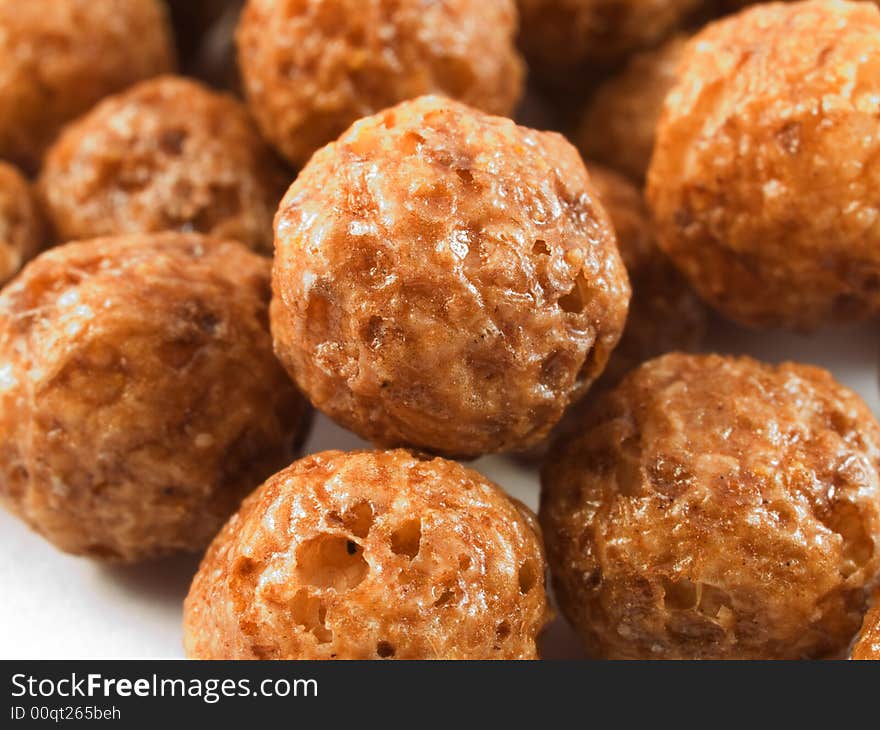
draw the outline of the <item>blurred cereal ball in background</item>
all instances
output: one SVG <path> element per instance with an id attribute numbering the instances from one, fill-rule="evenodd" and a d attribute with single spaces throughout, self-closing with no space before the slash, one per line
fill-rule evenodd
<path id="1" fill-rule="evenodd" d="M 874 595 L 873 605 L 866 615 L 860 632 L 854 643 L 851 654 L 851 658 L 857 660 L 880 660 L 880 589 Z"/>
<path id="2" fill-rule="evenodd" d="M 0 294 L 0 503 L 65 552 L 106 560 L 129 562 L 204 548 L 247 492 L 292 459 L 307 430 L 309 408 L 274 357 L 268 323 L 270 262 L 238 244 L 191 234 L 170 233 L 98 239 L 59 246 L 35 258 Z"/>
<path id="3" fill-rule="evenodd" d="M 39 252 L 46 240 L 45 226 L 35 193 L 30 184 L 13 165 L 0 162 L 0 286 L 6 283 L 29 260 Z"/>
<path id="4" fill-rule="evenodd" d="M 619 659 L 790 659 L 842 657 L 861 623 L 869 592 L 880 576 L 880 427 L 863 401 L 820 368 L 789 363 L 775 367 L 747 358 L 673 354 L 649 361 L 629 375 L 556 444 L 542 472 L 541 519 L 559 608 L 579 633 L 592 657 Z"/>
<path id="5" fill-rule="evenodd" d="M 657 48 L 633 55 L 623 68 L 603 82 L 589 101 L 577 130 L 573 136 L 578 147 L 585 156 L 607 165 L 640 183 L 644 180 L 653 150 L 657 126 L 666 95 L 675 83 L 678 66 L 686 45 L 687 36 L 679 35 Z"/>
<path id="6" fill-rule="evenodd" d="M 880 311 L 880 214 L 875 193 L 880 187 L 880 119 L 876 110 L 880 86 L 880 13 L 873 3 L 813 2 L 760 5 L 707 26 L 688 44 L 680 64 L 678 81 L 666 98 L 648 178 L 648 194 L 660 244 L 704 299 L 734 321 L 755 327 L 779 326 L 808 330 L 830 323 L 860 320 Z"/>
<path id="7" fill-rule="evenodd" d="M 706 0 L 517 0 L 520 11 L 520 44 L 530 64 L 530 71 L 549 79 L 557 75 L 564 76 L 587 64 L 605 66 L 617 63 L 633 52 L 655 46 L 698 16 L 705 8 Z"/>
<path id="8" fill-rule="evenodd" d="M 239 66 L 248 103 L 262 131 L 293 165 L 302 166 L 315 150 L 339 136 L 353 121 L 410 98 L 436 92 L 499 115 L 511 115 L 520 97 L 524 67 L 513 43 L 518 23 L 514 0 L 450 0 L 428 3 L 417 0 L 321 0 L 305 3 L 281 3 L 270 0 L 247 0 L 237 34 Z"/>
<path id="9" fill-rule="evenodd" d="M 341 138 L 317 152 L 290 188 L 276 215 L 276 253 L 273 274 L 272 330 L 278 356 L 316 407 L 355 433 L 382 446 L 407 445 L 457 457 L 524 449 L 543 439 L 571 401 L 581 396 L 602 372 L 623 330 L 630 290 L 609 220 L 577 151 L 558 134 L 533 131 L 444 98 L 431 96 L 407 102 L 355 123 Z"/>
<path id="10" fill-rule="evenodd" d="M 308 456 L 275 475 L 246 500 L 212 544 L 194 580 L 184 606 L 184 643 L 188 657 L 199 659 L 537 659 L 537 636 L 551 615 L 546 598 L 543 547 L 534 514 L 488 479 L 456 462 L 400 451 L 324 452 Z"/>
<path id="11" fill-rule="evenodd" d="M 38 185 L 57 238 L 63 241 L 126 233 L 142 233 L 168 230 L 195 231 L 235 240 L 263 253 L 272 254 L 272 222 L 277 205 L 292 177 L 262 139 L 243 105 L 234 98 L 182 77 L 164 76 L 142 82 L 126 91 L 102 101 L 86 115 L 66 127 L 47 154 Z"/>
<path id="12" fill-rule="evenodd" d="M 164 3 L 157 0 L 0 0 L 0 125 L 0 157 L 10 160 L 31 173 L 37 170 L 43 152 L 64 124 L 84 112 L 105 95 L 118 91 L 139 80 L 173 70 L 176 58 Z"/>

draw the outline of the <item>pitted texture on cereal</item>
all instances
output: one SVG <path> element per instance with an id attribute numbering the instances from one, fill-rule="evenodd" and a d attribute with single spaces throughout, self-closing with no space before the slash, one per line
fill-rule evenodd
<path id="1" fill-rule="evenodd" d="M 326 452 L 306 457 L 271 478 L 249 498 L 213 542 L 195 578 L 184 607 L 184 642 L 188 656 L 201 659 L 537 659 L 536 637 L 549 617 L 544 586 L 545 564 L 535 515 L 479 474 L 454 462 L 397 451 Z"/>
<path id="2" fill-rule="evenodd" d="M 289 461 L 306 425 L 307 406 L 273 356 L 268 328 L 269 262 L 236 243 L 220 242 L 193 234 L 161 234 L 91 240 L 51 249 L 37 258 L 0 295 L 0 502 L 64 551 L 105 559 L 129 561 L 204 547 L 244 496 L 267 475 Z"/>
<path id="3" fill-rule="evenodd" d="M 610 225 L 577 152 L 559 135 L 532 131 L 439 97 L 422 97 L 356 123 L 340 140 L 317 153 L 287 193 L 276 218 L 276 257 L 273 272 L 272 330 L 277 354 L 315 405 L 346 427 L 381 446 L 408 445 L 446 454 L 469 455 L 527 447 L 547 434 L 570 401 L 582 394 L 602 370 L 623 329 L 630 290 Z"/>
<path id="4" fill-rule="evenodd" d="M 880 121 L 877 98 L 880 93 L 880 12 L 872 3 L 810 2 L 760 5 L 709 26 L 692 39 L 681 62 L 678 82 L 667 97 L 648 179 L 648 198 L 658 225 L 659 241 L 705 300 L 733 320 L 756 327 L 783 326 L 809 330 L 826 323 L 864 318 L 880 310 L 880 215 L 875 194 L 880 184 Z"/>
<path id="5" fill-rule="evenodd" d="M 445 94 L 491 113 L 510 115 L 520 97 L 524 67 L 513 43 L 518 21 L 514 0 L 446 0 L 426 3 L 421 0 L 300 0 L 282 3 L 271 0 L 248 0 L 237 33 L 239 63 L 248 103 L 265 136 L 295 165 L 303 165 L 315 150 L 336 138 L 354 121 L 410 98 L 431 93 Z"/>
<path id="6" fill-rule="evenodd" d="M 532 69 L 549 79 L 587 64 L 606 64 L 618 62 L 634 51 L 655 46 L 681 27 L 705 4 L 705 0 L 518 0 L 520 15 L 520 43 Z"/>
<path id="7" fill-rule="evenodd" d="M 135 82 L 173 69 L 175 62 L 170 29 L 162 1 L 153 0 L 0 0 L 0 125 L 0 157 L 11 160 L 31 172 L 37 169 L 44 151 L 64 124 L 87 110 L 103 96 L 118 91 Z"/>
<path id="8" fill-rule="evenodd" d="M 872 607 L 866 615 L 860 632 L 853 647 L 851 658 L 855 660 L 880 660 L 880 591 L 877 591 L 874 596 Z"/>
<path id="9" fill-rule="evenodd" d="M 880 577 L 880 428 L 865 404 L 822 369 L 792 364 L 770 366 L 745 358 L 672 354 L 645 363 L 613 390 L 551 454 L 542 476 L 541 518 L 560 607 L 595 656 L 619 658 L 707 658 L 730 659 L 808 658 L 843 654 L 861 622 L 867 592 Z"/>
<path id="10" fill-rule="evenodd" d="M 13 166 L 0 162 L 0 287 L 4 284 L 31 258 L 39 251 L 45 242 L 45 225 L 33 191 L 28 181 Z"/>
<path id="11" fill-rule="evenodd" d="M 63 241 L 129 233 L 145 233 L 172 230 L 199 232 L 236 240 L 262 252 L 272 253 L 272 218 L 289 178 L 259 135 L 242 105 L 230 96 L 216 93 L 198 83 L 178 77 L 165 76 L 143 82 L 120 94 L 104 100 L 84 117 L 68 126 L 48 152 L 39 185 L 56 234 Z"/>
<path id="12" fill-rule="evenodd" d="M 577 146 L 587 159 L 594 159 L 626 175 L 635 181 L 643 181 L 649 166 L 654 145 L 656 130 L 666 96 L 676 81 L 678 65 L 686 47 L 686 36 L 677 36 L 658 48 L 634 55 L 622 70 L 608 79 L 599 87 L 587 106 L 575 137 Z"/>

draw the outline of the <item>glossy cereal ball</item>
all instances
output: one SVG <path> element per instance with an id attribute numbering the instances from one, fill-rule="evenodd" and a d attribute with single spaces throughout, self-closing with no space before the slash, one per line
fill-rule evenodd
<path id="1" fill-rule="evenodd" d="M 880 660 L 880 590 L 874 594 L 873 606 L 865 617 L 860 633 L 856 640 L 852 650 L 851 658 L 855 660 Z"/>
<path id="2" fill-rule="evenodd" d="M 104 559 L 130 562 L 176 551 L 202 549 L 249 491 L 291 458 L 306 426 L 307 406 L 273 357 L 267 322 L 270 263 L 236 243 L 212 240 L 193 234 L 157 234 L 92 240 L 51 249 L 34 260 L 0 295 L 0 502 L 63 551 Z"/>
<path id="3" fill-rule="evenodd" d="M 45 241 L 45 227 L 35 195 L 29 183 L 13 166 L 0 162 L 0 286 L 6 283 L 21 267 L 41 249 Z"/>
<path id="4" fill-rule="evenodd" d="M 520 15 L 520 42 L 532 70 L 550 80 L 556 80 L 587 64 L 608 64 L 618 62 L 633 52 L 655 46 L 684 25 L 705 5 L 705 0 L 518 0 Z"/>
<path id="5" fill-rule="evenodd" d="M 808 330 L 827 323 L 864 318 L 880 310 L 880 217 L 874 193 L 880 184 L 880 121 L 876 103 L 880 90 L 880 11 L 870 3 L 810 2 L 760 5 L 708 27 L 690 44 L 681 63 L 678 83 L 667 97 L 648 180 L 648 197 L 657 221 L 660 242 L 705 299 L 730 318 L 755 327 L 782 326 Z"/>
<path id="6" fill-rule="evenodd" d="M 868 588 L 880 578 L 880 426 L 857 395 L 836 383 L 825 370 L 791 363 L 774 367 L 745 358 L 672 354 L 648 362 L 626 378 L 552 451 L 542 474 L 541 518 L 559 606 L 595 656 L 613 658 L 793 659 L 842 654 L 860 625 Z"/>
<path id="7" fill-rule="evenodd" d="M 611 355 L 605 370 L 586 396 L 569 408 L 551 434 L 552 438 L 559 438 L 578 424 L 598 393 L 616 385 L 622 377 L 642 362 L 661 354 L 675 350 L 695 350 L 705 335 L 707 323 L 706 309 L 687 283 L 656 245 L 652 225 L 640 192 L 625 178 L 595 163 L 589 163 L 590 179 L 609 215 L 617 235 L 618 246 L 632 285 L 632 296 L 625 328 L 619 343 Z M 546 455 L 550 442 L 550 437 L 528 451 L 518 455 L 525 462 L 537 462 Z"/>
<path id="8" fill-rule="evenodd" d="M 213 542 L 195 578 L 184 606 L 184 643 L 188 657 L 202 659 L 537 659 L 536 637 L 549 618 L 544 585 L 545 566 L 539 531 L 533 513 L 478 473 L 456 463 L 398 451 L 325 452 L 305 457 L 272 477 L 246 501 Z"/>
<path id="9" fill-rule="evenodd" d="M 173 69 L 175 60 L 164 4 L 158 0 L 0 0 L 0 125 L 0 158 L 9 159 L 33 173 L 38 166 L 43 152 L 64 124 L 84 112 L 105 95 L 116 92 L 137 81 Z"/>
<path id="10" fill-rule="evenodd" d="M 65 241 L 111 235 L 172 230 L 200 232 L 239 241 L 261 252 L 272 253 L 272 218 L 289 179 L 238 101 L 182 77 L 164 76 L 141 83 L 120 94 L 105 99 L 84 117 L 68 126 L 48 152 L 39 185 L 50 218 L 59 239 Z"/>
<path id="11" fill-rule="evenodd" d="M 605 164 L 639 182 L 644 179 L 652 155 L 656 130 L 666 95 L 675 83 L 679 61 L 686 45 L 686 36 L 679 35 L 658 48 L 634 55 L 623 68 L 599 87 L 586 108 L 575 138 L 577 146 L 585 156 Z"/>
<path id="12" fill-rule="evenodd" d="M 523 65 L 513 43 L 518 21 L 514 0 L 447 0 L 427 3 L 422 0 L 315 0 L 285 4 L 273 0 L 248 0 L 237 33 L 240 71 L 248 102 L 265 136 L 295 165 L 302 166 L 320 146 L 336 138 L 354 121 L 407 99 L 430 93 L 444 94 L 495 114 L 511 115 L 522 90 Z"/>
<path id="13" fill-rule="evenodd" d="M 276 217 L 276 254 L 273 276 L 272 330 L 277 354 L 315 406 L 355 433 L 382 446 L 408 445 L 439 453 L 468 456 L 527 447 L 544 437 L 571 401 L 580 395 L 601 372 L 623 329 L 630 290 L 610 224 L 577 153 L 560 135 L 532 131 L 439 97 L 423 97 L 358 122 L 338 140 L 317 153 L 289 190 Z"/>

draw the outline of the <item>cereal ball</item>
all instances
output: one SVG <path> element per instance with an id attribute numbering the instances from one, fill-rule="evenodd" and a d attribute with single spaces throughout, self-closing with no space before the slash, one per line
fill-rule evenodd
<path id="1" fill-rule="evenodd" d="M 656 129 L 666 95 L 676 80 L 678 64 L 686 45 L 686 36 L 677 36 L 659 48 L 634 55 L 623 69 L 603 83 L 592 98 L 586 109 L 576 135 L 576 144 L 585 156 L 608 165 L 636 181 L 644 180 L 652 155 Z"/>
<path id="2" fill-rule="evenodd" d="M 130 561 L 204 547 L 246 494 L 290 459 L 306 428 L 307 406 L 273 357 L 267 323 L 270 263 L 237 243 L 216 241 L 193 234 L 157 234 L 92 240 L 51 249 L 37 258 L 0 295 L 0 502 L 63 551 L 104 559 Z"/>
<path id="3" fill-rule="evenodd" d="M 10 159 L 31 172 L 36 170 L 43 152 L 64 124 L 84 112 L 105 95 L 116 92 L 137 81 L 173 69 L 174 52 L 164 4 L 155 0 L 0 0 L 0 109 L 0 158 Z"/>
<path id="4" fill-rule="evenodd" d="M 47 154 L 39 185 L 50 219 L 61 241 L 130 233 L 144 233 L 172 230 L 201 232 L 238 241 L 263 252 L 272 253 L 272 219 L 288 178 L 248 117 L 244 106 L 229 96 L 212 91 L 196 82 L 178 77 L 167 76 L 145 81 L 118 95 L 106 99 L 85 116 L 67 127 Z"/>
<path id="5" fill-rule="evenodd" d="M 692 350 L 698 347 L 705 333 L 707 316 L 706 310 L 687 283 L 656 245 L 653 234 L 653 227 L 640 192 L 625 178 L 595 163 L 589 163 L 590 178 L 616 230 L 619 249 L 628 272 L 633 292 L 623 336 L 610 358 L 604 372 L 585 397 L 568 409 L 551 436 L 557 438 L 579 424 L 585 410 L 593 404 L 595 394 L 612 387 L 633 368 L 652 357 L 674 350 Z M 526 462 L 537 462 L 547 454 L 550 438 L 518 456 Z"/>
<path id="6" fill-rule="evenodd" d="M 760 5 L 708 27 L 686 48 L 677 84 L 667 97 L 648 180 L 648 197 L 656 219 L 660 243 L 706 300 L 735 321 L 757 327 L 783 326 L 808 330 L 826 323 L 864 318 L 880 309 L 880 218 L 874 193 L 880 184 L 880 122 L 876 100 L 880 90 L 880 11 L 870 3 L 812 2 Z"/>
<path id="7" fill-rule="evenodd" d="M 542 439 L 572 401 L 600 374 L 623 329 L 630 290 L 612 229 L 577 152 L 559 135 L 532 131 L 439 97 L 423 97 L 358 122 L 338 140 L 317 153 L 290 188 L 276 216 L 276 247 L 271 314 L 276 353 L 317 408 L 357 434 L 382 446 L 408 445 L 439 453 L 466 456 L 524 448 Z"/>
<path id="8" fill-rule="evenodd" d="M 880 426 L 857 395 L 836 383 L 825 370 L 790 363 L 775 367 L 746 358 L 678 354 L 652 359 L 622 381 L 550 455 L 542 475 L 541 517 L 560 607 L 595 656 L 614 658 L 794 659 L 842 654 L 860 624 L 868 588 L 880 575 Z"/>
<path id="9" fill-rule="evenodd" d="M 0 287 L 4 284 L 31 258 L 41 249 L 45 241 L 45 228 L 35 196 L 28 181 L 11 165 L 0 162 Z"/>
<path id="10" fill-rule="evenodd" d="M 857 660 L 880 660 L 880 591 L 875 593 L 873 606 L 864 619 L 861 631 L 853 647 L 851 658 Z"/>
<path id="11" fill-rule="evenodd" d="M 442 94 L 496 114 L 510 115 L 515 107 L 522 88 L 523 65 L 513 43 L 518 21 L 514 0 L 446 0 L 437 3 L 420 0 L 316 0 L 306 3 L 280 3 L 273 0 L 247 0 L 237 34 L 240 70 L 248 102 L 264 134 L 294 165 L 301 166 L 320 147 L 339 136 L 353 121 L 410 98 L 429 93 Z"/>
<path id="12" fill-rule="evenodd" d="M 518 0 L 520 15 L 520 42 L 532 70 L 543 76 L 551 78 L 570 72 L 585 64 L 607 64 L 619 61 L 634 51 L 655 46 L 684 25 L 705 4 L 705 0 Z"/>
<path id="13" fill-rule="evenodd" d="M 535 515 L 483 476 L 456 463 L 398 451 L 325 452 L 305 457 L 272 477 L 246 501 L 213 542 L 195 578 L 184 606 L 184 644 L 189 657 L 201 659 L 537 659 L 536 637 L 549 618 L 544 585 L 545 564 Z"/>

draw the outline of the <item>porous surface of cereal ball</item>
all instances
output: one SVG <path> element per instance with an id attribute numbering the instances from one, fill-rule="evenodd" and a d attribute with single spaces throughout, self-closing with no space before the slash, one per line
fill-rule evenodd
<path id="1" fill-rule="evenodd" d="M 577 146 L 587 158 L 594 159 L 637 181 L 643 180 L 649 166 L 654 144 L 656 130 L 666 95 L 675 83 L 679 61 L 686 45 L 686 36 L 677 36 L 660 47 L 634 55 L 623 68 L 599 87 L 587 106 L 575 137 Z"/>
<path id="2" fill-rule="evenodd" d="M 855 660 L 880 660 L 880 590 L 874 594 L 873 605 L 866 615 L 860 632 L 853 646 L 851 658 Z"/>
<path id="3" fill-rule="evenodd" d="M 623 329 L 630 290 L 610 224 L 577 153 L 560 135 L 532 131 L 439 97 L 424 97 L 358 122 L 336 142 L 319 151 L 289 190 L 276 216 L 276 255 L 273 273 L 272 329 L 277 354 L 316 407 L 361 436 L 383 446 L 408 445 L 440 453 L 465 456 L 524 448 L 542 439 L 568 406 L 602 371 Z"/>
<path id="4" fill-rule="evenodd" d="M 265 136 L 295 165 L 303 165 L 315 150 L 334 139 L 356 120 L 407 99 L 430 93 L 443 94 L 495 114 L 510 115 L 521 94 L 523 65 L 513 43 L 518 20 L 513 0 L 448 0 L 426 3 L 421 0 L 313 0 L 309 2 L 281 3 L 270 0 L 248 0 L 237 33 L 239 65 L 248 102 Z"/>
<path id="5" fill-rule="evenodd" d="M 648 197 L 657 223 L 659 241 L 705 300 L 732 319 L 749 326 L 811 329 L 828 323 L 861 319 L 880 310 L 880 219 L 874 194 L 880 183 L 880 122 L 876 102 L 880 89 L 880 12 L 872 3 L 812 2 L 760 5 L 706 27 L 689 45 L 680 64 L 678 81 L 666 99 L 648 179 Z"/>
<path id="6" fill-rule="evenodd" d="M 0 162 L 0 287 L 19 271 L 22 265 L 35 255 L 45 242 L 45 225 L 34 193 L 30 184 L 17 169 L 10 165 Z"/>
<path id="7" fill-rule="evenodd" d="M 51 249 L 33 260 L 0 295 L 0 502 L 35 530 L 64 551 L 102 559 L 130 561 L 204 547 L 248 492 L 290 459 L 306 425 L 308 407 L 273 356 L 267 319 L 270 263 L 237 243 L 216 241 L 193 234 L 157 234 L 92 240 Z"/>
<path id="8" fill-rule="evenodd" d="M 156 0 L 0 0 L 0 109 L 0 158 L 9 159 L 31 172 L 36 170 L 44 151 L 64 124 L 83 113 L 105 95 L 116 92 L 141 79 L 172 70 L 175 63 L 173 46 L 164 4 Z"/>
<path id="9" fill-rule="evenodd" d="M 534 514 L 481 475 L 454 462 L 398 451 L 325 452 L 306 457 L 275 475 L 249 497 L 210 546 L 184 603 L 184 644 L 189 657 L 201 659 L 537 659 L 536 637 L 549 617 L 544 584 L 544 556 Z"/>
<path id="10" fill-rule="evenodd" d="M 611 64 L 619 61 L 634 51 L 655 46 L 687 23 L 704 4 L 704 0 L 518 0 L 520 15 L 520 43 L 532 69 L 538 74 L 552 79 L 586 64 Z"/>
<path id="11" fill-rule="evenodd" d="M 697 658 L 742 659 L 805 658 L 842 655 L 860 624 L 867 592 L 880 576 L 880 429 L 864 402 L 821 369 L 789 363 L 775 367 L 744 358 L 672 354 L 648 362 L 622 381 L 551 454 L 542 473 L 541 518 L 559 606 L 595 656 L 614 658 Z"/>
<path id="12" fill-rule="evenodd" d="M 198 232 L 239 241 L 262 252 L 272 253 L 272 220 L 289 178 L 269 147 L 262 140 L 241 102 L 182 77 L 165 76 L 148 80 L 101 102 L 90 113 L 68 126 L 48 152 L 38 186 L 57 236 L 62 241 L 132 233 L 145 233 L 172 230 Z"/>

